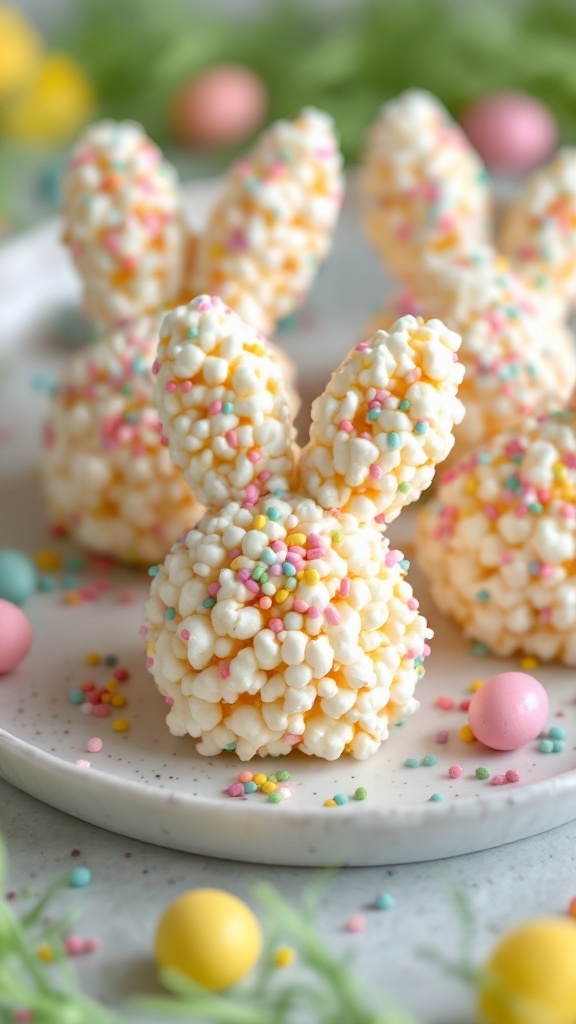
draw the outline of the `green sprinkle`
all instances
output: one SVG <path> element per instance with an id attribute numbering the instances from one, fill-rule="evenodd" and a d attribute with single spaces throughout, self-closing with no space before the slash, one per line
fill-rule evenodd
<path id="1" fill-rule="evenodd" d="M 249 794 L 256 792 L 258 788 L 256 784 L 251 781 L 249 781 L 244 784 L 244 793 Z"/>
<path id="2" fill-rule="evenodd" d="M 367 416 L 367 420 L 372 422 L 376 420 L 380 417 L 382 410 L 379 408 L 373 408 L 368 411 Z"/>
<path id="3" fill-rule="evenodd" d="M 110 654 L 105 656 L 104 660 L 104 664 L 109 667 L 115 667 L 118 663 L 118 658 L 115 654 Z"/>
<path id="4" fill-rule="evenodd" d="M 156 565 L 152 565 L 148 570 L 148 575 L 151 577 L 155 577 L 160 571 L 160 566 Z"/>
<path id="5" fill-rule="evenodd" d="M 420 763 L 420 759 L 409 757 L 404 762 L 405 766 L 412 769 L 419 767 Z"/>
<path id="6" fill-rule="evenodd" d="M 553 726 L 549 729 L 548 734 L 549 738 L 553 740 L 566 740 L 566 732 L 564 728 L 560 726 Z"/>
<path id="7" fill-rule="evenodd" d="M 189 328 L 188 333 L 188 338 L 196 338 L 199 334 L 199 328 L 195 326 L 193 326 Z"/>
<path id="8" fill-rule="evenodd" d="M 74 868 L 70 871 L 69 882 L 69 886 L 76 888 L 82 888 L 90 884 L 92 878 L 92 874 L 89 868 L 83 866 L 79 866 Z"/>
<path id="9" fill-rule="evenodd" d="M 424 420 L 417 422 L 414 428 L 414 432 L 418 435 L 425 434 L 428 429 L 428 422 Z"/>
<path id="10" fill-rule="evenodd" d="M 265 513 L 271 521 L 279 521 L 281 517 L 281 513 L 276 507 L 271 507 L 267 509 L 266 508 Z"/>
<path id="11" fill-rule="evenodd" d="M 175 617 L 176 613 L 176 609 L 172 607 L 166 609 L 165 614 L 165 619 L 169 620 L 173 620 Z"/>
<path id="12" fill-rule="evenodd" d="M 475 657 L 485 657 L 491 654 L 490 648 L 486 644 L 482 642 L 475 642 L 472 646 L 471 654 Z"/>
<path id="13" fill-rule="evenodd" d="M 252 573 L 252 578 L 255 582 L 261 580 L 262 576 L 266 574 L 265 566 L 261 565 L 256 565 Z"/>
<path id="14" fill-rule="evenodd" d="M 399 448 L 401 444 L 401 439 L 400 435 L 396 432 L 392 432 L 387 435 L 387 444 L 388 448 L 393 450 Z"/>
<path id="15" fill-rule="evenodd" d="M 237 741 L 231 741 L 231 742 L 227 744 L 222 748 L 226 751 L 233 751 L 236 749 Z"/>
<path id="16" fill-rule="evenodd" d="M 553 753 L 559 753 L 565 751 L 565 741 L 558 739 L 552 741 L 553 745 Z"/>
<path id="17" fill-rule="evenodd" d="M 539 502 L 533 502 L 528 505 L 528 511 L 535 515 L 540 515 L 543 511 L 543 505 Z"/>
<path id="18" fill-rule="evenodd" d="M 395 723 L 396 728 L 397 727 L 401 727 L 405 725 L 405 719 L 401 719 Z"/>
<path id="19" fill-rule="evenodd" d="M 281 770 L 276 773 L 276 777 L 279 782 L 284 782 L 289 781 L 291 777 L 291 773 L 286 770 Z"/>
<path id="20" fill-rule="evenodd" d="M 437 763 L 437 759 L 436 755 L 430 754 L 426 754 L 422 760 L 421 764 L 427 767 L 435 765 Z"/>
<path id="21" fill-rule="evenodd" d="M 489 769 L 485 767 L 478 767 L 475 771 L 475 775 L 477 779 L 485 780 L 491 777 L 491 773 Z"/>
<path id="22" fill-rule="evenodd" d="M 410 400 L 406 399 L 402 399 L 399 404 L 399 409 L 402 411 L 407 411 L 411 408 L 411 404 Z"/>
<path id="23" fill-rule="evenodd" d="M 267 776 L 267 781 L 275 783 L 279 782 L 278 781 L 277 775 L 273 774 L 271 774 Z"/>
<path id="24" fill-rule="evenodd" d="M 53 577 L 45 575 L 39 577 L 38 582 L 38 590 L 41 592 L 50 592 L 54 590 L 56 585 Z"/>
<path id="25" fill-rule="evenodd" d="M 367 797 L 367 789 L 363 787 L 358 787 L 355 791 L 354 795 L 354 799 L 360 801 L 364 801 Z"/>
<path id="26" fill-rule="evenodd" d="M 216 599 L 212 597 L 206 597 L 208 598 L 204 599 L 202 603 L 204 608 L 211 609 L 216 603 Z"/>
<path id="27" fill-rule="evenodd" d="M 294 590 L 297 585 L 297 580 L 293 577 L 288 577 L 284 583 L 284 588 L 290 591 Z"/>
<path id="28" fill-rule="evenodd" d="M 409 482 L 405 481 L 403 481 L 403 482 L 399 484 L 398 489 L 401 493 L 405 494 L 409 492 L 410 486 Z"/>
<path id="29" fill-rule="evenodd" d="M 389 893 L 382 892 L 377 895 L 374 901 L 375 908 L 381 910 L 390 910 L 395 904 L 395 898 Z"/>
<path id="30" fill-rule="evenodd" d="M 546 754 L 554 752 L 554 741 L 547 739 L 542 739 L 539 744 L 539 752 Z"/>
<path id="31" fill-rule="evenodd" d="M 411 564 L 409 560 L 405 558 L 404 557 L 401 561 L 400 559 L 399 565 L 400 569 L 404 572 L 408 572 L 410 568 L 410 564 Z"/>
<path id="32" fill-rule="evenodd" d="M 268 803 L 278 804 L 282 802 L 282 795 L 275 791 L 268 795 Z"/>
<path id="33" fill-rule="evenodd" d="M 429 798 L 429 802 L 431 802 L 438 803 L 443 801 L 443 797 L 441 794 L 437 793 L 433 793 Z"/>
<path id="34" fill-rule="evenodd" d="M 479 464 L 488 464 L 492 461 L 492 457 L 490 452 L 482 452 L 477 455 L 477 460 Z"/>
<path id="35" fill-rule="evenodd" d="M 227 401 L 223 403 L 222 412 L 226 415 L 232 414 L 234 411 L 234 406 L 232 402 Z"/>
<path id="36" fill-rule="evenodd" d="M 487 603 L 490 599 L 490 593 L 486 590 L 480 590 L 476 596 L 478 601 L 482 603 Z"/>
<path id="37" fill-rule="evenodd" d="M 264 572 L 260 578 L 260 584 L 263 585 L 268 582 L 269 582 L 269 576 L 267 572 Z"/>
<path id="38" fill-rule="evenodd" d="M 66 558 L 65 565 L 66 572 L 82 572 L 86 567 L 86 560 L 82 557 L 78 555 L 73 555 Z"/>
<path id="39" fill-rule="evenodd" d="M 334 545 L 339 545 L 343 542 L 344 538 L 344 536 L 341 532 L 337 531 L 332 536 L 332 541 Z"/>
<path id="40" fill-rule="evenodd" d="M 333 798 L 334 801 L 339 807 L 348 803 L 348 799 L 346 795 L 341 793 L 336 793 Z"/>
<path id="41" fill-rule="evenodd" d="M 80 705 L 85 703 L 86 697 L 85 693 L 79 689 L 72 689 L 69 693 L 69 699 L 71 703 Z"/>

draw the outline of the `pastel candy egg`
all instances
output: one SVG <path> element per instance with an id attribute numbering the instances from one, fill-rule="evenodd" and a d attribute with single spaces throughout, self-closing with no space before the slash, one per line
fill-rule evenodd
<path id="1" fill-rule="evenodd" d="M 480 1018 L 484 1024 L 526 1024 L 530 1021 L 552 1024 L 573 1024 L 576 1001 L 576 926 L 571 919 L 551 918 L 532 919 L 505 935 L 498 944 L 480 977 L 478 995 Z"/>
<path id="2" fill-rule="evenodd" d="M 498 750 L 514 750 L 533 740 L 544 727 L 548 714 L 548 698 L 545 689 L 533 676 L 519 672 L 507 672 L 496 675 L 486 682 L 472 697 L 468 711 L 469 724 L 474 736 L 490 748 Z"/>
<path id="3" fill-rule="evenodd" d="M 222 64 L 211 67 L 183 86 L 177 95 L 174 103 L 172 120 L 176 134 L 182 141 L 202 147 L 230 146 L 243 141 L 257 129 L 263 121 L 268 105 L 268 98 L 264 83 L 253 71 L 241 65 L 231 64 Z"/>
<path id="4" fill-rule="evenodd" d="M 468 107 L 461 119 L 461 123 L 472 143 L 489 166 L 508 172 L 525 172 L 546 158 L 555 147 L 558 137 L 557 123 L 548 107 L 532 96 L 518 92 L 501 92 L 484 97 Z"/>
<path id="5" fill-rule="evenodd" d="M 22 552 L 16 549 L 5 548 L 0 550 L 0 597 L 17 605 L 23 605 L 30 598 L 37 588 L 38 578 L 36 568 L 32 560 Z"/>
<path id="6" fill-rule="evenodd" d="M 0 599 L 0 674 L 5 674 L 15 669 L 28 654 L 32 644 L 33 635 L 30 623 L 26 615 L 18 606 L 7 600 Z"/>
<path id="7" fill-rule="evenodd" d="M 156 960 L 159 967 L 178 970 L 200 985 L 212 991 L 219 991 L 232 986 L 251 971 L 260 956 L 262 945 L 262 934 L 258 920 L 248 906 L 232 894 L 217 889 L 198 889 L 184 893 L 168 906 L 157 927 L 155 941 Z"/>

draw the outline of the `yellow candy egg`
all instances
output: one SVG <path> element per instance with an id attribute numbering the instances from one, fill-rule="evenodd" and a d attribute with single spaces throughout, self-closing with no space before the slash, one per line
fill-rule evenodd
<path id="1" fill-rule="evenodd" d="M 32 26 L 20 13 L 15 6 L 0 4 L 0 100 L 25 86 L 34 73 L 40 58 L 41 48 L 40 40 Z"/>
<path id="2" fill-rule="evenodd" d="M 248 906 L 232 894 L 217 889 L 198 889 L 184 893 L 168 906 L 158 924 L 155 940 L 156 961 L 159 967 L 178 970 L 209 990 L 220 991 L 235 984 L 253 969 L 261 953 L 262 935 L 258 920 Z"/>
<path id="3" fill-rule="evenodd" d="M 61 142 L 75 133 L 86 121 L 94 110 L 95 98 L 91 86 L 79 65 L 73 58 L 63 53 L 53 53 L 45 58 L 32 82 L 3 113 L 2 130 L 7 137 L 22 142 Z"/>
<path id="4" fill-rule="evenodd" d="M 576 925 L 572 919 L 542 918 L 532 920 L 505 935 L 494 951 L 485 968 L 485 978 L 481 981 L 479 991 L 480 1024 L 573 1024 L 576 1019 Z"/>

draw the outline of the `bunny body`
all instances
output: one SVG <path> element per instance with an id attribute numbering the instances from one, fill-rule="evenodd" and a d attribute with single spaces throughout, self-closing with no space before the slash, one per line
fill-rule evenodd
<path id="1" fill-rule="evenodd" d="M 196 293 L 196 278 L 209 281 L 214 293 L 221 291 L 260 329 L 273 330 L 276 320 L 302 301 L 328 248 L 342 197 L 341 159 L 330 118 L 308 108 L 293 122 L 279 122 L 261 136 L 254 153 L 232 169 L 201 237 L 190 236 L 184 220 L 175 172 L 137 124 L 104 122 L 89 129 L 74 151 L 64 181 L 65 236 L 85 284 L 85 305 L 104 330 L 98 345 L 78 355 L 64 371 L 61 387 L 51 401 L 42 470 L 44 488 L 52 520 L 89 548 L 131 562 L 148 564 L 161 558 L 170 542 L 203 513 L 163 448 L 159 421 L 153 404 L 151 368 L 157 343 L 158 317 L 179 299 Z M 290 359 L 277 349 L 270 350 L 291 385 L 294 374 Z M 296 392 L 290 389 L 291 409 L 298 407 Z"/>
<path id="2" fill-rule="evenodd" d="M 439 322 L 402 318 L 389 335 L 382 332 L 353 349 L 313 407 L 310 443 L 299 454 L 281 381 L 264 342 L 217 298 L 202 296 L 164 318 L 157 360 L 155 396 L 173 459 L 197 496 L 210 510 L 175 546 L 155 571 L 145 617 L 148 636 L 148 666 L 170 707 L 167 722 L 174 734 L 194 736 L 199 752 L 210 755 L 233 748 L 242 760 L 258 755 L 288 753 L 293 747 L 332 760 L 347 752 L 362 760 L 372 754 L 387 736 L 390 724 L 418 708 L 414 695 L 431 634 L 405 577 L 409 564 L 379 531 L 430 484 L 435 467 L 452 447 L 452 425 L 464 414 L 455 392 L 464 372 L 456 356 L 460 339 Z"/>

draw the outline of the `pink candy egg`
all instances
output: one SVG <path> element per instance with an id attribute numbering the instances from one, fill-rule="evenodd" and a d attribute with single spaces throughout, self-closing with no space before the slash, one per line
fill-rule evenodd
<path id="1" fill-rule="evenodd" d="M 470 105 L 461 118 L 461 123 L 474 147 L 489 166 L 507 172 L 525 172 L 546 158 L 556 146 L 558 138 L 557 124 L 550 110 L 539 100 L 527 94 L 516 92 L 502 92 L 487 96 Z"/>
<path id="2" fill-rule="evenodd" d="M 8 673 L 14 669 L 28 654 L 32 644 L 33 635 L 30 623 L 26 615 L 18 606 L 4 599 L 0 599 L 0 674 Z"/>
<path id="3" fill-rule="evenodd" d="M 234 64 L 221 64 L 211 67 L 183 86 L 175 98 L 172 120 L 176 134 L 180 140 L 202 147 L 228 146 L 241 142 L 253 133 L 262 123 L 268 106 L 268 97 L 265 85 L 259 77 L 247 67 Z"/>
<path id="4" fill-rule="evenodd" d="M 480 687 L 471 699 L 468 714 L 469 725 L 475 737 L 489 747 L 498 750 L 514 750 L 536 738 L 545 725 L 548 714 L 548 696 L 542 685 L 532 676 L 519 672 L 506 672 L 494 676 Z"/>

